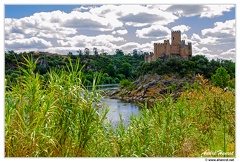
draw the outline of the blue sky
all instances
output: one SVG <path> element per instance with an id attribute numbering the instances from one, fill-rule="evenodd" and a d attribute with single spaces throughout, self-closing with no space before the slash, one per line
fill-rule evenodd
<path id="1" fill-rule="evenodd" d="M 99 52 L 107 52 L 112 55 L 116 49 L 121 49 L 126 53 L 130 53 L 135 49 L 145 52 L 153 52 L 153 42 L 162 43 L 164 39 L 170 39 L 171 30 L 181 30 L 183 39 L 193 44 L 193 55 L 202 54 L 211 59 L 230 59 L 235 61 L 235 5 L 178 5 L 127 5 L 5 5 L 5 24 L 4 28 L 5 34 L 5 51 L 12 50 L 17 52 L 30 51 L 45 51 L 62 54 L 66 54 L 70 51 L 76 54 L 79 49 L 83 50 L 87 47 L 92 51 L 93 47 L 97 47 Z"/>

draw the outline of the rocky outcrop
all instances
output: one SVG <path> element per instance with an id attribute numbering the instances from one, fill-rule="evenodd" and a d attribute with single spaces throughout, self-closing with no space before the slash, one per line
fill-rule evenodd
<path id="1" fill-rule="evenodd" d="M 109 98 L 115 98 L 124 100 L 130 102 L 142 102 L 147 101 L 145 100 L 152 101 L 159 100 L 165 96 L 170 94 L 172 97 L 176 98 L 180 95 L 182 91 L 186 89 L 187 85 L 191 85 L 194 81 L 194 77 L 179 77 L 168 75 L 161 76 L 156 74 L 148 74 L 138 78 L 136 81 L 134 81 L 132 85 L 128 87 L 121 87 L 117 90 L 108 94 Z"/>

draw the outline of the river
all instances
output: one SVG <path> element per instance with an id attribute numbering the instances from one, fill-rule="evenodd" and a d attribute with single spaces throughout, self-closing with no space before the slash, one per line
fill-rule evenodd
<path id="1" fill-rule="evenodd" d="M 114 127 L 119 124 L 120 120 L 120 114 L 122 117 L 123 121 L 123 125 L 127 126 L 129 123 L 131 114 L 132 115 L 136 115 L 137 117 L 140 113 L 140 111 L 139 106 L 133 103 L 125 102 L 118 99 L 112 99 L 105 97 L 102 100 L 103 104 L 103 108 L 109 108 L 109 111 L 107 115 L 105 116 L 107 117 L 106 121 L 111 121 L 113 127 Z M 100 85 L 99 87 L 100 89 L 105 91 L 110 90 L 114 90 L 118 89 L 118 84 L 106 84 L 104 85 Z"/>
<path id="2" fill-rule="evenodd" d="M 120 120 L 120 114 L 122 117 L 123 121 L 123 125 L 127 126 L 129 124 L 130 118 L 131 115 L 135 115 L 138 116 L 140 112 L 139 108 L 136 104 L 124 102 L 118 99 L 103 98 L 102 101 L 104 106 L 102 107 L 105 108 L 109 108 L 109 111 L 107 115 L 106 114 L 107 119 L 105 120 L 110 121 L 111 121 L 113 127 L 114 127 L 119 124 Z"/>

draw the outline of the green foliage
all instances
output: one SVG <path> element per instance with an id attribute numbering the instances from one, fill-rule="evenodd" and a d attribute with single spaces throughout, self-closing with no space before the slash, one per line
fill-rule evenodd
<path id="1" fill-rule="evenodd" d="M 139 77 L 140 75 L 144 75 L 150 73 L 156 73 L 160 75 L 163 75 L 171 73 L 182 77 L 190 75 L 193 76 L 197 74 L 201 74 L 210 79 L 211 77 L 220 66 L 224 67 L 228 72 L 231 79 L 235 78 L 235 65 L 232 61 L 226 60 L 213 60 L 209 61 L 206 57 L 201 55 L 193 56 L 190 61 L 181 60 L 174 57 L 166 61 L 159 59 L 150 63 L 144 63 L 143 60 L 144 60 L 143 55 L 136 55 L 132 56 L 128 55 L 123 55 L 120 50 L 117 51 L 121 54 L 111 55 L 81 55 L 81 57 L 74 55 L 39 55 L 28 53 L 23 53 L 17 54 L 13 51 L 5 54 L 5 75 L 12 75 L 12 73 L 17 74 L 17 66 L 23 66 L 19 62 L 25 62 L 22 56 L 28 57 L 26 56 L 32 55 L 34 60 L 43 58 L 46 62 L 46 66 L 39 63 L 37 63 L 35 72 L 39 72 L 43 76 L 52 69 L 55 68 L 61 69 L 66 67 L 66 62 L 68 62 L 66 58 L 70 57 L 72 59 L 72 63 L 75 64 L 77 59 L 81 58 L 80 64 L 84 67 L 82 71 L 88 76 L 86 82 L 88 85 L 92 83 L 93 79 L 93 72 L 99 72 L 108 74 L 105 79 L 102 79 L 101 84 L 114 83 L 119 83 L 120 80 L 127 79 L 132 81 Z M 12 76 L 13 77 L 8 77 L 13 81 L 17 78 Z"/>
<path id="2" fill-rule="evenodd" d="M 29 59 L 23 58 L 25 61 L 25 67 L 20 67 L 22 74 L 17 76 L 18 82 L 8 84 L 10 88 L 5 90 L 5 146 L 5 156 L 8 157 L 200 157 L 204 151 L 216 151 L 233 152 L 231 157 L 235 157 L 235 96 L 233 91 L 225 91 L 221 88 L 210 85 L 203 77 L 199 77 L 198 86 L 190 91 L 182 92 L 181 96 L 175 101 L 172 97 L 167 97 L 160 101 L 155 102 L 151 109 L 147 109 L 147 104 L 141 108 L 141 113 L 138 117 L 132 116 L 128 127 L 124 127 L 122 121 L 116 128 L 112 128 L 110 123 L 106 123 L 105 120 L 108 110 L 101 110 L 101 95 L 97 90 L 96 85 L 100 78 L 98 74 L 94 73 L 93 83 L 93 87 L 90 91 L 84 87 L 84 77 L 83 68 L 78 59 L 73 66 L 73 62 L 69 59 L 65 69 L 52 69 L 47 74 L 47 81 L 38 73 L 34 73 L 37 62 L 30 58 Z M 129 81 L 124 82 L 131 85 Z M 218 153 L 216 156 L 221 157 Z"/>
<path id="3" fill-rule="evenodd" d="M 112 55 L 85 55 L 81 54 L 80 56 L 72 54 L 68 55 L 38 55 L 27 53 L 21 54 L 17 54 L 5 53 L 5 63 L 6 75 L 11 75 L 9 69 L 16 70 L 19 62 L 24 62 L 21 56 L 27 56 L 32 55 L 34 61 L 38 58 L 42 60 L 43 58 L 47 65 L 42 65 L 39 63 L 37 63 L 36 68 L 34 72 L 38 72 L 43 76 L 52 69 L 56 68 L 61 69 L 66 69 L 66 63 L 69 64 L 67 58 L 70 57 L 73 65 L 76 65 L 76 60 L 80 58 L 80 65 L 85 67 L 81 70 L 88 76 L 86 81 L 87 85 L 91 84 L 93 80 L 93 72 L 99 72 L 108 74 L 109 75 L 104 75 L 104 79 L 101 80 L 101 84 L 115 83 L 119 83 L 119 81 L 123 79 L 127 79 L 131 80 L 135 79 L 139 76 L 137 70 L 136 70 L 140 63 L 144 60 L 142 55 L 138 56 L 134 56 L 123 55 L 119 49 L 120 54 Z"/>
<path id="4" fill-rule="evenodd" d="M 231 88 L 235 89 L 235 78 L 233 78 L 233 79 L 229 81 L 228 86 Z"/>
<path id="5" fill-rule="evenodd" d="M 163 75 L 171 73 L 177 76 L 182 76 L 182 77 L 190 75 L 200 74 L 205 76 L 206 78 L 211 79 L 211 76 L 215 73 L 216 69 L 222 66 L 223 67 L 227 70 L 230 75 L 231 78 L 235 78 L 235 63 L 229 60 L 213 60 L 209 61 L 205 56 L 201 55 L 195 55 L 197 56 L 193 56 L 191 60 L 183 60 L 173 57 L 166 61 L 159 59 L 153 62 L 140 64 L 140 65 L 137 70 L 139 73 L 139 75 L 143 75 L 151 73 L 156 73 L 160 75 Z"/>
<path id="6" fill-rule="evenodd" d="M 114 64 L 108 64 L 108 72 L 109 76 L 114 77 L 115 77 L 116 73 L 116 71 L 113 65 Z"/>
<path id="7" fill-rule="evenodd" d="M 211 77 L 213 82 L 213 85 L 218 86 L 222 88 L 223 88 L 227 87 L 230 79 L 230 76 L 225 68 L 221 67 L 216 70 L 216 74 L 215 74 Z"/>
<path id="8" fill-rule="evenodd" d="M 6 90 L 5 97 L 6 108 L 5 121 L 5 156 L 16 157 L 39 157 L 58 156 L 62 157 L 67 156 L 89 156 L 88 148 L 91 142 L 98 138 L 95 135 L 95 128 L 102 128 L 104 119 L 107 112 L 107 110 L 100 113 L 97 112 L 97 106 L 92 106 L 99 102 L 101 97 L 97 91 L 94 83 L 91 92 L 84 88 L 83 83 L 83 74 L 79 65 L 79 61 L 73 66 L 71 61 L 70 61 L 66 71 L 60 70 L 52 70 L 48 75 L 48 79 L 45 85 L 44 83 L 43 77 L 40 77 L 39 73 L 34 73 L 37 61 L 33 62 L 32 58 L 25 59 L 26 61 L 25 65 L 27 69 L 21 68 L 23 75 L 17 77 L 18 81 L 16 84 L 11 84 L 11 90 Z M 97 82 L 95 78 L 93 83 Z"/>
<path id="9" fill-rule="evenodd" d="M 177 87 L 176 84 L 173 83 L 172 85 L 168 87 L 170 91 L 170 93 L 174 92 L 175 91 Z"/>
<path id="10" fill-rule="evenodd" d="M 122 50 L 120 49 L 116 49 L 115 54 L 119 56 L 123 56 L 124 54 Z"/>
<path id="11" fill-rule="evenodd" d="M 128 87 L 132 85 L 133 83 L 126 79 L 125 79 L 121 81 L 120 81 L 119 85 L 124 87 Z"/>
<path id="12" fill-rule="evenodd" d="M 124 64 L 123 62 L 119 71 L 121 74 L 125 75 L 125 76 L 127 79 L 130 75 L 130 69 L 131 65 L 128 63 L 124 62 Z"/>

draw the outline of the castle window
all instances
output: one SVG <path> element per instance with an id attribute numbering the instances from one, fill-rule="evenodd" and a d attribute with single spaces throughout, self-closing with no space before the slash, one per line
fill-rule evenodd
<path id="1" fill-rule="evenodd" d="M 174 41 L 174 36 L 173 39 Z"/>

